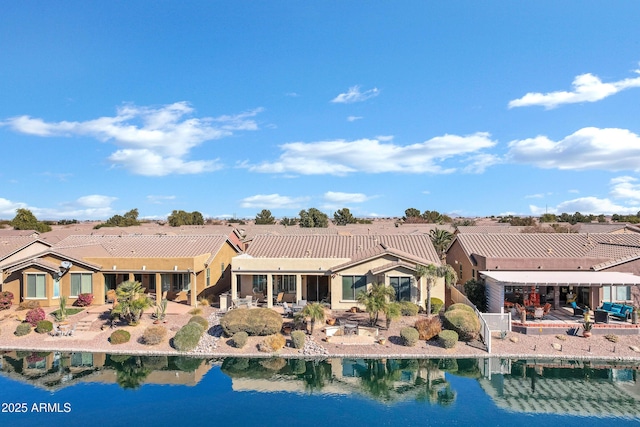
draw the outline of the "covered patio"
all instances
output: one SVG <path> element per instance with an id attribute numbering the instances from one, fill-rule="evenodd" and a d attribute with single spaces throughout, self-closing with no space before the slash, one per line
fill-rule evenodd
<path id="1" fill-rule="evenodd" d="M 592 322 L 596 320 L 593 312 L 606 301 L 629 303 L 631 302 L 615 300 L 615 289 L 640 285 L 640 277 L 629 273 L 584 271 L 577 272 L 559 271 L 486 271 L 480 273 L 485 281 L 489 313 L 499 313 L 516 304 L 528 307 L 550 303 L 552 309 L 540 319 L 529 315 L 524 319 L 517 315 L 512 317 L 512 328 L 515 332 L 544 334 L 561 333 L 581 328 L 584 321 L 584 312 L 589 310 Z M 632 323 L 630 319 L 625 320 L 610 318 L 605 322 L 596 322 L 593 329 L 593 334 L 640 334 L 640 325 Z M 577 310 L 570 306 L 571 301 L 584 308 Z M 606 293 L 604 287 L 609 287 Z"/>

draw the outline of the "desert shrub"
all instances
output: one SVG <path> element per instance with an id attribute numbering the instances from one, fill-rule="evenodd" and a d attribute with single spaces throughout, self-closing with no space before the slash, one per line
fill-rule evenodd
<path id="1" fill-rule="evenodd" d="M 164 326 L 160 325 L 152 325 L 147 327 L 143 333 L 141 338 L 143 343 L 147 345 L 156 345 L 161 343 L 165 338 L 167 334 L 167 330 Z"/>
<path id="2" fill-rule="evenodd" d="M 302 331 L 293 331 L 291 334 L 292 343 L 294 348 L 299 349 L 305 348 L 304 347 L 306 336 L 306 334 Z"/>
<path id="3" fill-rule="evenodd" d="M 242 348 L 246 345 L 248 338 L 248 334 L 244 331 L 240 331 L 233 335 L 232 340 L 232 345 L 237 348 Z"/>
<path id="4" fill-rule="evenodd" d="M 193 316 L 199 316 L 203 314 L 203 310 L 201 308 L 197 307 L 192 309 L 187 313 Z"/>
<path id="5" fill-rule="evenodd" d="M 45 319 L 45 313 L 43 309 L 39 307 L 29 310 L 26 315 L 25 320 L 27 322 L 32 326 L 35 327 L 39 321 L 41 321 Z"/>
<path id="6" fill-rule="evenodd" d="M 411 327 L 405 327 L 400 330 L 400 335 L 405 346 L 415 346 L 419 339 L 419 332 L 415 328 Z"/>
<path id="7" fill-rule="evenodd" d="M 14 296 L 11 292 L 7 291 L 3 291 L 1 292 L 0 293 L 0 310 L 3 310 L 8 309 L 11 307 Z"/>
<path id="8" fill-rule="evenodd" d="M 441 299 L 433 297 L 432 299 L 431 297 L 431 314 L 438 314 L 441 310 L 444 305 L 444 303 Z M 427 305 L 425 299 L 425 306 Z"/>
<path id="9" fill-rule="evenodd" d="M 31 331 L 31 326 L 28 322 L 24 322 L 17 325 L 15 332 L 15 336 L 24 336 L 30 333 Z"/>
<path id="10" fill-rule="evenodd" d="M 188 323 L 196 322 L 197 323 L 201 326 L 202 326 L 203 330 L 208 330 L 209 326 L 208 320 L 199 315 L 195 315 L 190 318 Z"/>
<path id="11" fill-rule="evenodd" d="M 417 320 L 414 325 L 415 329 L 419 332 L 419 340 L 429 340 L 437 336 L 442 330 L 442 324 L 439 317 L 431 317 Z"/>
<path id="12" fill-rule="evenodd" d="M 455 331 L 449 330 L 443 330 L 438 334 L 438 338 L 440 342 L 444 348 L 454 348 L 458 341 L 458 335 Z"/>
<path id="13" fill-rule="evenodd" d="M 42 320 L 38 322 L 37 321 L 36 332 L 41 333 L 47 333 L 52 331 L 53 329 L 53 325 L 51 321 L 46 320 Z"/>
<path id="14" fill-rule="evenodd" d="M 417 304 L 407 301 L 402 301 L 401 303 L 400 301 L 401 308 L 401 312 L 402 316 L 416 316 L 419 312 L 420 308 Z"/>
<path id="15" fill-rule="evenodd" d="M 205 306 L 205 307 L 210 305 L 210 303 L 208 299 L 206 298 L 200 298 L 198 301 L 198 302 L 201 306 Z"/>
<path id="16" fill-rule="evenodd" d="M 118 329 L 112 333 L 109 340 L 112 345 L 115 345 L 125 343 L 129 341 L 130 339 L 130 333 L 127 331 L 122 329 Z"/>
<path id="17" fill-rule="evenodd" d="M 280 350 L 285 347 L 286 341 L 285 337 L 281 333 L 271 335 L 267 336 L 258 346 L 259 351 L 264 352 L 275 352 Z"/>
<path id="18" fill-rule="evenodd" d="M 448 307 L 446 311 L 459 310 L 465 310 L 471 313 L 475 314 L 475 310 L 470 306 L 466 304 L 462 303 L 455 303 Z"/>
<path id="19" fill-rule="evenodd" d="M 227 336 L 233 336 L 236 332 L 244 331 L 251 336 L 259 335 L 261 336 L 277 334 L 281 329 L 283 321 L 281 315 L 272 309 L 264 308 L 260 308 L 246 309 L 242 308 L 232 310 L 225 314 L 220 321 L 220 324 Z"/>
<path id="20" fill-rule="evenodd" d="M 76 302 L 73 304 L 79 307 L 86 307 L 91 305 L 93 301 L 93 295 L 89 293 L 83 293 L 78 295 Z"/>
<path id="21" fill-rule="evenodd" d="M 618 341 L 618 336 L 614 334 L 607 334 L 604 338 L 613 343 L 617 343 Z"/>
<path id="22" fill-rule="evenodd" d="M 204 330 L 200 324 L 196 322 L 186 323 L 180 330 L 178 330 L 173 339 L 173 343 L 175 348 L 180 351 L 189 351 L 194 349 L 198 344 L 201 337 L 204 332 Z"/>
<path id="23" fill-rule="evenodd" d="M 451 310 L 449 309 L 444 315 L 444 325 L 446 329 L 450 329 L 457 332 L 461 340 L 466 341 L 472 340 L 477 338 L 480 330 L 480 322 L 476 314 L 465 309 L 457 309 Z"/>
<path id="24" fill-rule="evenodd" d="M 29 301 L 24 301 L 20 303 L 19 304 L 17 310 L 29 310 L 41 307 L 39 301 L 35 300 L 27 300 Z"/>
<path id="25" fill-rule="evenodd" d="M 285 367 L 287 363 L 285 359 L 279 357 L 275 357 L 273 358 L 266 359 L 260 361 L 259 364 L 266 369 L 273 371 L 279 371 Z"/>

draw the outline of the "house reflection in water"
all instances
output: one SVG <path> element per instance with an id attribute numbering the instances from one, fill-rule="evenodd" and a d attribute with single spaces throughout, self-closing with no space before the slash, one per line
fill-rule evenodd
<path id="1" fill-rule="evenodd" d="M 70 385 L 81 383 L 116 383 L 125 388 L 136 388 L 145 384 L 162 384 L 196 386 L 212 366 L 201 359 L 185 357 L 113 355 L 102 353 L 76 352 L 71 353 L 10 351 L 0 355 L 0 374 L 51 391 L 55 391 Z"/>
<path id="2" fill-rule="evenodd" d="M 513 362 L 506 360 L 499 361 L 495 360 L 503 372 L 485 376 L 478 381 L 484 390 L 493 400 L 499 408 L 512 412 L 536 414 L 551 414 L 573 416 L 640 418 L 640 385 L 637 380 L 639 366 L 612 362 L 581 361 L 521 360 Z"/>

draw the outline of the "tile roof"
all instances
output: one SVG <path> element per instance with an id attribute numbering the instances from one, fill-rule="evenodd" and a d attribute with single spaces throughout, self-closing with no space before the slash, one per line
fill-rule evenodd
<path id="1" fill-rule="evenodd" d="M 24 236 L 5 236 L 0 234 L 0 260 L 1 260 L 28 245 L 38 240 L 36 237 Z"/>
<path id="2" fill-rule="evenodd" d="M 170 236 L 155 235 L 121 236 L 102 235 L 98 236 L 76 236 L 67 237 L 54 245 L 55 250 L 61 253 L 74 254 L 82 258 L 118 257 L 125 258 L 143 258 L 166 257 L 170 258 L 191 257 L 204 254 L 216 254 L 228 239 L 227 235 L 192 235 Z"/>
<path id="3" fill-rule="evenodd" d="M 440 263 L 439 259 L 429 237 L 422 235 L 399 235 L 355 236 L 330 235 L 322 236 L 274 236 L 260 235 L 255 237 L 247 249 L 247 255 L 258 258 L 346 258 L 351 260 L 368 258 L 387 251 L 394 251 L 400 254 L 406 254 L 412 257 L 429 262 Z"/>
<path id="4" fill-rule="evenodd" d="M 640 236 L 633 234 L 603 234 L 577 233 L 561 234 L 535 233 L 525 234 L 458 234 L 455 239 L 460 243 L 467 255 L 477 254 L 489 258 L 588 258 L 610 260 L 627 257 L 640 252 Z"/>
<path id="5" fill-rule="evenodd" d="M 509 233 L 521 233 L 524 227 L 516 226 L 512 226 L 509 224 L 505 224 L 501 225 L 497 225 L 475 226 L 459 226 L 455 228 L 459 234 L 466 233 L 464 234 L 474 233 L 472 234 L 481 233 L 486 234 Z"/>

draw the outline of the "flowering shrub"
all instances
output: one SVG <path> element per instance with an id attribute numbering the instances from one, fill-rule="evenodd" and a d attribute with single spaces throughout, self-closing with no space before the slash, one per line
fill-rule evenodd
<path id="1" fill-rule="evenodd" d="M 4 292 L 0 292 L 0 310 L 4 310 L 10 308 L 12 304 L 12 300 L 14 299 L 14 295 L 11 292 L 7 291 L 2 291 Z"/>
<path id="2" fill-rule="evenodd" d="M 37 326 L 38 322 L 44 320 L 45 318 L 45 313 L 43 309 L 39 307 L 29 310 L 26 315 L 25 320 L 25 321 L 34 327 Z"/>
<path id="3" fill-rule="evenodd" d="M 83 294 L 79 294 L 75 303 L 75 305 L 81 307 L 85 307 L 91 305 L 93 300 L 93 295 L 89 293 L 81 293 Z"/>

